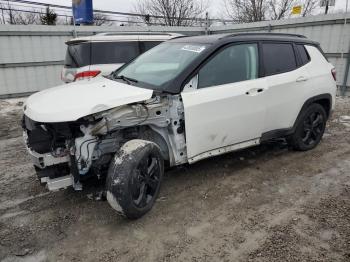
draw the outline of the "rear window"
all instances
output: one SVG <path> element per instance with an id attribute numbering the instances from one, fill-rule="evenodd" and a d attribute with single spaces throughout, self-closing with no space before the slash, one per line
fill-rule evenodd
<path id="1" fill-rule="evenodd" d="M 130 42 L 104 42 L 82 43 L 68 46 L 66 55 L 65 64 L 66 67 L 71 68 L 81 67 L 89 65 L 100 64 L 111 64 L 126 63 L 137 57 L 140 53 L 139 42 L 135 41 Z"/>
<path id="2" fill-rule="evenodd" d="M 297 66 L 294 51 L 292 44 L 286 43 L 263 43 L 263 55 L 265 74 L 267 76 L 287 72 L 294 70 Z"/>

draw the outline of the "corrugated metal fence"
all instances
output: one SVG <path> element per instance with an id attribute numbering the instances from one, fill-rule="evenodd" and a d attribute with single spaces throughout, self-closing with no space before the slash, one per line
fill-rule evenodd
<path id="1" fill-rule="evenodd" d="M 34 92 L 57 85 L 61 84 L 60 76 L 65 54 L 65 41 L 73 37 L 73 27 L 67 26 L 30 26 L 0 25 L 0 97 L 21 95 Z M 314 40 L 320 42 L 330 61 L 336 66 L 338 74 L 338 85 L 342 86 L 345 75 L 347 59 L 349 59 L 350 41 L 350 14 L 341 14 L 284 20 L 235 25 L 231 26 L 211 27 L 210 33 L 262 32 L 278 32 L 302 34 Z M 85 36 L 108 31 L 118 32 L 127 31 L 175 32 L 190 35 L 204 34 L 206 30 L 200 27 L 77 27 L 78 36 Z M 347 85 L 350 86 L 350 77 L 347 77 Z M 349 21 L 345 25 L 345 16 Z"/>

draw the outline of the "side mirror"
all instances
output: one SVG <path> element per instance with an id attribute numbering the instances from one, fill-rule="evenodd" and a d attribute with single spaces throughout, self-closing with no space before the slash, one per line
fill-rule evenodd
<path id="1" fill-rule="evenodd" d="M 187 92 L 192 91 L 197 89 L 198 85 L 198 74 L 192 78 L 185 86 L 183 90 L 183 92 Z"/>

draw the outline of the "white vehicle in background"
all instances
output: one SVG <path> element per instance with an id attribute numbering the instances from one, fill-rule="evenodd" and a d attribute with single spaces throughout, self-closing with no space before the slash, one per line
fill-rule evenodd
<path id="1" fill-rule="evenodd" d="M 66 42 L 67 48 L 64 67 L 63 68 L 61 77 L 63 82 L 67 83 L 96 77 L 109 75 L 113 71 L 152 48 L 165 41 L 182 36 L 181 34 L 166 33 L 102 33 L 93 36 L 76 38 Z"/>
<path id="2" fill-rule="evenodd" d="M 274 138 L 285 138 L 295 150 L 305 151 L 313 149 L 320 143 L 335 102 L 336 87 L 335 70 L 323 55 L 319 44 L 299 35 L 250 33 L 188 37 L 170 40 L 155 47 L 106 77 L 77 82 L 45 90 L 29 97 L 24 108 L 23 124 L 25 141 L 40 180 L 52 190 L 73 186 L 75 190 L 81 190 L 85 181 L 92 178 L 101 180 L 106 183 L 106 197 L 112 208 L 129 218 L 139 218 L 151 209 L 158 196 L 165 166 L 175 166 L 195 162 L 221 154 L 257 145 Z"/>

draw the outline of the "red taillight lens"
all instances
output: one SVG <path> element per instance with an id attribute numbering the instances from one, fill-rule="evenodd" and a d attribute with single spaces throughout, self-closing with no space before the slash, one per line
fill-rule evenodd
<path id="1" fill-rule="evenodd" d="M 98 70 L 93 70 L 95 71 L 86 71 L 78 73 L 75 76 L 75 81 L 80 80 L 82 80 L 96 77 L 97 76 L 102 72 Z"/>
<path id="2" fill-rule="evenodd" d="M 332 69 L 331 72 L 334 79 L 336 82 L 336 69 Z"/>

